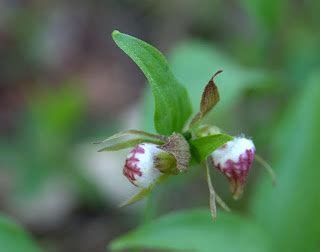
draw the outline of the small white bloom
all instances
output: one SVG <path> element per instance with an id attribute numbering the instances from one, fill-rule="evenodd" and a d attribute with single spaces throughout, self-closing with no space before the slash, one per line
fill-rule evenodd
<path id="1" fill-rule="evenodd" d="M 136 146 L 130 153 L 127 157 L 123 170 L 123 174 L 128 178 L 130 182 L 139 187 L 146 188 L 153 184 L 160 176 L 162 174 L 155 166 L 154 159 L 156 155 L 163 151 L 154 144 L 148 143 L 144 143 Z"/>
<path id="2" fill-rule="evenodd" d="M 228 142 L 221 147 L 214 151 L 211 155 L 214 166 L 223 173 L 227 176 L 230 181 L 231 185 L 231 190 L 235 198 L 237 198 L 241 196 L 245 182 L 254 159 L 255 151 L 255 147 L 252 140 L 242 137 L 237 137 Z"/>

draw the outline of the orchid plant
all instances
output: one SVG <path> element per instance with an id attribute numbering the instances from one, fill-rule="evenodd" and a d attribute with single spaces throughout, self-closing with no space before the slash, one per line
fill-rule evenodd
<path id="1" fill-rule="evenodd" d="M 170 176 L 182 175 L 187 172 L 191 165 L 199 164 L 205 167 L 205 169 L 210 196 L 209 200 L 212 218 L 216 219 L 216 203 L 229 212 L 229 208 L 215 191 L 211 180 L 210 169 L 217 169 L 227 177 L 230 183 L 230 189 L 235 200 L 241 197 L 246 180 L 254 159 L 260 162 L 270 173 L 274 180 L 274 175 L 272 169 L 262 158 L 257 155 L 253 141 L 241 135 L 234 137 L 224 133 L 217 126 L 204 124 L 203 120 L 219 101 L 220 97 L 215 80 L 222 70 L 217 71 L 209 80 L 204 89 L 200 104 L 199 112 L 192 117 L 191 104 L 187 91 L 183 85 L 179 82 L 170 69 L 167 61 L 160 51 L 143 41 L 129 35 L 115 31 L 111 34 L 115 42 L 139 67 L 146 77 L 151 87 L 155 103 L 154 124 L 158 134 L 154 134 L 138 130 L 128 130 L 116 134 L 99 143 L 103 147 L 98 151 L 115 151 L 127 148 L 132 148 L 124 163 L 123 173 L 131 183 L 140 188 L 139 192 L 120 206 L 125 206 L 140 200 L 149 194 L 154 187 Z"/>

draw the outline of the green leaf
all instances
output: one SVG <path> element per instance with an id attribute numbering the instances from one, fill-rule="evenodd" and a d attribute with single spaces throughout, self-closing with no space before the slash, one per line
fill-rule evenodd
<path id="1" fill-rule="evenodd" d="M 141 200 L 147 196 L 148 196 L 151 191 L 152 191 L 154 187 L 160 183 L 161 183 L 166 179 L 168 178 L 168 175 L 164 174 L 165 175 L 160 176 L 155 183 L 150 186 L 146 188 L 141 189 L 140 191 L 131 197 L 127 200 L 125 202 L 121 203 L 119 207 L 124 207 L 135 203 Z"/>
<path id="2" fill-rule="evenodd" d="M 305 83 L 303 92 L 299 98 L 294 100 L 285 117 L 281 117 L 281 123 L 276 134 L 272 134 L 272 139 L 274 154 L 279 159 L 273 165 L 277 175 L 277 186 L 272 188 L 268 177 L 264 178 L 257 191 L 252 206 L 252 211 L 258 219 L 272 235 L 274 240 L 274 251 L 317 251 L 319 248 L 320 240 L 319 236 L 320 232 L 320 199 L 319 180 L 320 176 L 319 161 L 320 123 L 320 75 L 318 74 Z"/>
<path id="3" fill-rule="evenodd" d="M 29 235 L 23 231 L 20 227 L 10 220 L 5 217 L 0 215 L 0 250 L 4 252 L 39 252 L 40 250 L 36 245 Z"/>
<path id="4" fill-rule="evenodd" d="M 157 49 L 143 41 L 134 37 L 121 33 L 118 31 L 113 31 L 112 36 L 115 42 L 139 67 L 147 78 L 153 93 L 155 103 L 154 122 L 156 130 L 161 134 L 168 135 L 172 134 L 174 132 L 181 132 L 191 113 L 191 104 L 186 90 L 177 80 L 171 71 L 165 58 Z"/>
<path id="5" fill-rule="evenodd" d="M 196 210 L 188 210 L 170 214 L 148 223 L 125 235 L 117 239 L 111 243 L 110 248 L 116 250 L 134 248 L 164 249 L 169 250 L 193 251 L 206 252 L 218 251 L 229 252 L 233 251 L 242 252 L 261 252 L 268 251 L 268 242 L 267 238 L 259 226 L 252 222 L 237 215 L 224 213 L 219 214 L 217 220 L 213 222 L 208 209 L 200 209 Z"/>
<path id="6" fill-rule="evenodd" d="M 135 130 L 126 130 L 128 131 L 123 131 L 116 134 L 100 142 L 96 143 L 97 144 L 103 144 L 104 146 L 103 148 L 99 150 L 99 152 L 106 151 L 115 151 L 119 150 L 136 146 L 138 144 L 147 142 L 149 143 L 160 144 L 164 144 L 167 140 L 167 138 L 163 136 L 148 133 L 143 131 Z"/>
<path id="7" fill-rule="evenodd" d="M 195 139 L 190 141 L 191 150 L 195 157 L 198 161 L 202 161 L 203 160 L 208 156 L 215 150 L 227 142 L 233 139 L 231 136 L 223 134 L 215 134 L 217 135 L 212 135 Z"/>

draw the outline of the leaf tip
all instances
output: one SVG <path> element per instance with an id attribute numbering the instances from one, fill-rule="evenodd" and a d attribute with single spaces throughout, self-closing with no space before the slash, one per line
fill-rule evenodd
<path id="1" fill-rule="evenodd" d="M 121 33 L 117 30 L 114 30 L 112 33 L 112 37 L 113 39 L 119 34 Z"/>
<path id="2" fill-rule="evenodd" d="M 218 75 L 222 73 L 224 71 L 220 69 L 221 70 L 219 70 L 212 76 L 212 80 Z"/>

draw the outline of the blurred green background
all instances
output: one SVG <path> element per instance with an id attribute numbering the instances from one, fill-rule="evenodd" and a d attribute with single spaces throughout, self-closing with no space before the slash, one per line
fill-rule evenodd
<path id="1" fill-rule="evenodd" d="M 0 251 L 38 251 L 34 246 L 49 252 L 94 252 L 106 251 L 106 244 L 142 223 L 147 223 L 141 229 L 114 242 L 112 248 L 124 248 L 141 246 L 155 249 L 209 251 L 320 251 L 320 167 L 318 159 L 320 136 L 320 1 L 250 0 L 233 1 L 209 0 L 134 1 L 130 0 L 78 1 L 1 0 L 0 5 L 0 208 L 2 216 L 0 220 Z M 258 164 L 253 166 L 243 200 L 235 202 L 230 198 L 226 179 L 216 172 L 213 177 L 215 188 L 234 210 L 229 215 L 220 210 L 216 224 L 209 221 L 208 192 L 203 171 L 195 167 L 185 176 L 176 176 L 157 188 L 146 204 L 142 203 L 123 209 L 118 209 L 117 205 L 135 192 L 135 188 L 122 176 L 122 168 L 127 151 L 112 153 L 96 153 L 98 147 L 91 144 L 121 130 L 135 128 L 153 132 L 153 102 L 143 74 L 114 44 L 110 35 L 114 29 L 136 36 L 156 46 L 167 56 L 176 76 L 188 89 L 196 113 L 204 85 L 217 70 L 224 69 L 223 74 L 217 78 L 221 101 L 208 120 L 233 135 L 243 133 L 254 139 L 258 152 L 275 168 L 278 178 L 278 186 L 273 188 L 268 177 Z M 183 209 L 182 214 L 174 215 L 148 226 L 150 219 Z M 6 218 L 14 219 L 25 232 Z"/>

